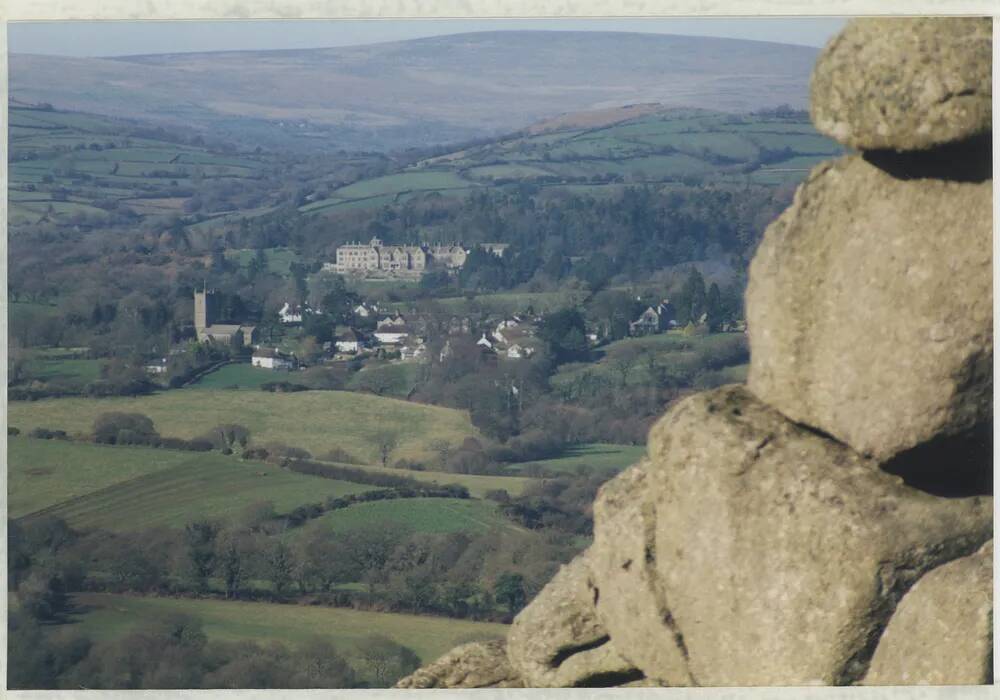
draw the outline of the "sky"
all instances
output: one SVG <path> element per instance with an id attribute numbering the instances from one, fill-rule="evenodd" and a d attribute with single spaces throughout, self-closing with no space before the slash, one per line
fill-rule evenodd
<path id="1" fill-rule="evenodd" d="M 8 47 L 10 52 L 89 57 L 200 51 L 289 49 L 356 45 L 466 32 L 527 29 L 535 30 L 618 31 L 694 35 L 768 41 L 820 47 L 840 30 L 846 20 L 837 18 L 671 18 L 667 19 L 639 19 L 409 20 L 299 20 L 177 21 L 139 22 L 116 21 L 90 22 L 13 22 L 8 25 Z"/>

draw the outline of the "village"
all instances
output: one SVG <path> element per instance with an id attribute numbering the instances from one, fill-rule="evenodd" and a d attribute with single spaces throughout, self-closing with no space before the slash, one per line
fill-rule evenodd
<path id="1" fill-rule="evenodd" d="M 292 371 L 323 363 L 372 358 L 405 363 L 428 362 L 432 350 L 440 363 L 448 359 L 454 339 L 475 337 L 475 347 L 484 362 L 494 364 L 500 360 L 517 361 L 533 357 L 544 346 L 535 333 L 542 316 L 531 312 L 507 314 L 468 315 L 421 310 L 415 307 L 407 313 L 388 309 L 374 301 L 362 301 L 349 309 L 351 322 L 330 328 L 330 338 L 306 356 L 294 350 L 296 340 L 302 338 L 302 326 L 313 316 L 322 316 L 322 309 L 310 307 L 308 303 L 285 302 L 277 314 L 284 331 L 278 342 L 263 340 L 257 326 L 217 319 L 216 294 L 206 287 L 194 293 L 194 323 L 197 342 L 215 344 L 235 351 L 236 356 L 250 357 L 251 366 L 276 371 Z M 628 337 L 639 337 L 680 330 L 690 333 L 707 333 L 707 313 L 682 327 L 678 323 L 674 307 L 667 299 L 647 307 L 628 324 Z M 587 346 L 596 347 L 608 341 L 605 328 L 587 328 Z M 166 368 L 166 358 L 146 366 L 151 374 L 162 374 Z M 725 324 L 723 331 L 744 332 L 745 323 Z"/>

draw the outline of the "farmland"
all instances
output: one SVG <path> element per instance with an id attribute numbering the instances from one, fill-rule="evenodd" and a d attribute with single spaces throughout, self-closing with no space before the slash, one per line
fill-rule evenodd
<path id="1" fill-rule="evenodd" d="M 689 385 L 704 374 L 743 365 L 746 361 L 745 336 L 733 333 L 719 333 L 689 336 L 680 331 L 671 331 L 663 334 L 625 339 L 608 344 L 601 349 L 602 358 L 592 363 L 572 363 L 561 366 L 551 380 L 553 386 L 562 391 L 579 390 L 588 383 L 639 385 L 651 381 L 653 368 Z M 741 370 L 729 369 L 728 373 L 719 375 L 722 380 L 742 381 Z"/>
<path id="2" fill-rule="evenodd" d="M 74 616 L 74 628 L 98 640 L 116 638 L 136 629 L 149 619 L 175 613 L 183 613 L 199 619 L 207 636 L 212 640 L 232 641 L 253 640 L 300 644 L 318 636 L 329 638 L 340 650 L 349 655 L 353 646 L 366 637 L 379 633 L 414 650 L 424 663 L 433 660 L 455 645 L 471 639 L 501 638 L 506 634 L 507 625 L 422 616 L 319 607 L 247 602 L 140 597 L 97 593 L 83 593 L 75 596 L 75 602 L 82 613 Z"/>
<path id="3" fill-rule="evenodd" d="M 369 463 L 378 462 L 373 438 L 382 430 L 392 429 L 398 433 L 400 446 L 393 452 L 393 459 L 427 459 L 430 455 L 430 444 L 438 439 L 457 444 L 476 433 L 465 412 L 364 394 L 333 391 L 310 391 L 287 394 L 259 392 L 250 400 L 241 392 L 210 389 L 190 389 L 137 397 L 119 397 L 104 399 L 65 398 L 13 403 L 9 406 L 8 422 L 24 431 L 40 426 L 75 433 L 89 433 L 97 413 L 115 411 L 136 412 L 148 415 L 162 435 L 191 439 L 219 424 L 236 423 L 247 426 L 256 445 L 273 441 L 306 449 L 317 457 L 334 448 L 343 449 Z"/>
<path id="4" fill-rule="evenodd" d="M 288 373 L 278 373 L 269 369 L 254 367 L 248 363 L 236 363 L 225 365 L 203 376 L 195 383 L 191 385 L 191 389 L 208 389 L 212 390 L 227 389 L 258 389 L 264 384 L 288 379 Z"/>
<path id="5" fill-rule="evenodd" d="M 56 223 L 109 223 L 124 216 L 140 217 L 180 215 L 200 211 L 208 219 L 216 214 L 209 205 L 204 208 L 204 197 L 195 197 L 195 192 L 204 192 L 208 183 L 237 182 L 247 184 L 260 180 L 269 162 L 265 156 L 224 154 L 130 122 L 80 113 L 15 107 L 10 108 L 9 222 L 14 227 L 48 221 Z"/>
<path id="6" fill-rule="evenodd" d="M 391 500 L 357 504 L 325 514 L 307 528 L 322 528 L 338 534 L 390 524 L 400 526 L 417 532 L 438 534 L 457 532 L 484 533 L 493 530 L 504 530 L 523 533 L 523 529 L 502 518 L 493 503 L 486 501 L 466 499 L 426 498 L 419 499 Z"/>
<path id="7" fill-rule="evenodd" d="M 545 460 L 538 460 L 532 463 L 542 468 L 547 472 L 555 472 L 569 474 L 575 474 L 579 472 L 611 470 L 617 472 L 639 461 L 645 454 L 646 450 L 645 446 L 622 445 L 603 443 L 590 443 L 571 446 L 561 456 Z M 523 469 L 529 462 L 511 466 L 516 469 Z"/>
<path id="8" fill-rule="evenodd" d="M 620 190 L 623 183 L 694 184 L 703 182 L 772 185 L 801 180 L 813 165 L 843 150 L 834 142 L 817 134 L 804 116 L 733 115 L 705 110 L 668 109 L 590 128 L 561 127 L 551 131 L 518 134 L 510 138 L 421 161 L 395 174 L 357 182 L 333 191 L 328 197 L 300 207 L 304 213 L 329 211 L 348 206 L 378 206 L 419 193 L 467 196 L 482 188 L 512 183 L 581 188 L 596 196 Z"/>
<path id="9" fill-rule="evenodd" d="M 215 453 L 195 453 L 147 448 L 110 447 L 68 442 L 15 438 L 10 440 L 11 514 L 18 516 L 44 509 L 46 513 L 62 518 L 75 527 L 125 531 L 154 526 L 178 527 L 203 517 L 231 518 L 247 506 L 265 500 L 273 501 L 278 512 L 285 512 L 306 502 L 370 490 L 370 486 L 299 474 L 256 462 L 245 462 Z"/>
<path id="10" fill-rule="evenodd" d="M 488 491 L 499 490 L 504 490 L 513 496 L 521 495 L 525 488 L 536 480 L 532 478 L 519 476 L 502 476 L 454 473 L 450 472 L 425 470 L 419 471 L 411 471 L 373 465 L 352 465 L 351 468 L 375 474 L 383 474 L 408 477 L 427 484 L 441 486 L 449 484 L 457 484 L 465 487 L 473 497 L 482 498 Z"/>

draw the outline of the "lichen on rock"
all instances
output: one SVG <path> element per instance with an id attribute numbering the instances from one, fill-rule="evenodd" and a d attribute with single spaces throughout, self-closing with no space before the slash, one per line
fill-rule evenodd
<path id="1" fill-rule="evenodd" d="M 993 540 L 976 553 L 941 566 L 922 577 L 902 599 L 895 614 L 881 637 L 863 685 L 964 685 L 992 683 L 993 612 Z"/>
<path id="2" fill-rule="evenodd" d="M 456 647 L 434 662 L 417 670 L 412 674 L 400 680 L 395 687 L 403 689 L 452 688 L 520 688 L 525 686 L 507 661 L 505 641 L 500 640 L 483 642 L 474 642 Z"/>
<path id="3" fill-rule="evenodd" d="M 767 230 L 751 265 L 746 305 L 751 351 L 748 385 L 756 395 L 796 421 L 808 424 L 881 461 L 938 436 L 960 434 L 991 420 L 993 342 L 991 181 L 975 183 L 926 179 L 900 180 L 855 155 L 818 165 L 796 195 L 794 203 Z"/>
<path id="4" fill-rule="evenodd" d="M 515 618 L 508 635 L 507 653 L 512 665 L 530 687 L 615 686 L 640 680 L 645 677 L 634 665 L 623 659 L 598 619 L 594 608 L 596 591 L 590 579 L 590 573 L 585 554 L 562 567 L 541 593 Z"/>
<path id="5" fill-rule="evenodd" d="M 854 20 L 821 52 L 811 80 L 811 113 L 816 129 L 850 147 L 862 149 L 920 150 L 990 132 L 992 121 L 992 80 L 991 75 L 992 23 L 990 18 L 867 18 Z"/>

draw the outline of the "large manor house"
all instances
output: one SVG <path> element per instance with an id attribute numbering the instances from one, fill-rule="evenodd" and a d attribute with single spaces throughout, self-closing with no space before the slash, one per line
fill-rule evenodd
<path id="1" fill-rule="evenodd" d="M 457 270 L 463 266 L 470 251 L 460 244 L 445 244 L 387 245 L 376 236 L 367 243 L 357 242 L 339 246 L 336 251 L 336 262 L 323 267 L 336 272 L 363 275 L 409 276 L 418 277 L 430 269 Z M 496 243 L 483 243 L 478 246 L 496 255 L 501 255 L 508 245 Z"/>

